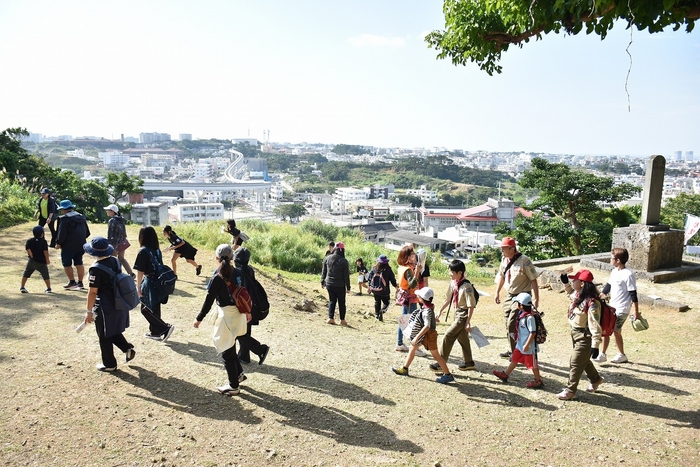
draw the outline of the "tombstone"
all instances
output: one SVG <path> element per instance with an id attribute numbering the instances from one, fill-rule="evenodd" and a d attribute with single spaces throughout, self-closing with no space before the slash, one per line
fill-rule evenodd
<path id="1" fill-rule="evenodd" d="M 633 224 L 628 227 L 613 229 L 612 248 L 626 248 L 629 252 L 630 258 L 627 265 L 630 269 L 649 272 L 670 268 L 679 268 L 682 264 L 684 241 L 684 231 L 673 229 L 669 226 L 660 223 L 660 213 L 666 162 L 664 157 L 659 155 L 648 158 L 645 183 L 643 194 L 641 224 Z"/>

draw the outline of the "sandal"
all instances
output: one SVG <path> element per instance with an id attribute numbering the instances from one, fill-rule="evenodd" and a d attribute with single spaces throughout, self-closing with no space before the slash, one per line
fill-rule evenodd
<path id="1" fill-rule="evenodd" d="M 540 388 L 544 386 L 542 379 L 534 379 L 536 380 L 529 381 L 526 385 L 527 388 L 531 388 L 533 389 Z"/>

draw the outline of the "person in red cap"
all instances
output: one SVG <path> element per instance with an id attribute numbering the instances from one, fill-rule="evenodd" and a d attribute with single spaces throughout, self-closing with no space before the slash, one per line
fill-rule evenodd
<path id="1" fill-rule="evenodd" d="M 566 388 L 556 395 L 561 400 L 575 399 L 578 385 L 582 375 L 585 372 L 590 381 L 587 392 L 595 392 L 604 381 L 591 360 L 599 355 L 599 347 L 602 341 L 602 330 L 600 326 L 601 305 L 598 297 L 599 293 L 593 282 L 594 278 L 589 270 L 583 269 L 572 275 L 561 274 L 561 279 L 572 301 L 568 313 L 568 320 L 571 327 L 571 335 L 573 347 L 570 363 L 569 381 Z"/>
<path id="2" fill-rule="evenodd" d="M 496 279 L 498 284 L 494 299 L 496 304 L 502 304 L 504 314 L 507 333 L 511 349 L 499 354 L 503 358 L 510 358 L 515 347 L 514 339 L 518 309 L 511 310 L 514 297 L 524 292 L 532 295 L 534 307 L 539 308 L 539 291 L 537 279 L 538 274 L 530 258 L 517 251 L 516 241 L 511 237 L 504 237 L 501 243 L 502 259 Z M 502 288 L 505 288 L 506 296 L 502 302 L 500 297 Z"/>

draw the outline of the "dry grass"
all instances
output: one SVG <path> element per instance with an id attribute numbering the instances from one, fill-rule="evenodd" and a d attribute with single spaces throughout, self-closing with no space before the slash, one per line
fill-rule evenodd
<path id="1" fill-rule="evenodd" d="M 396 306 L 384 324 L 365 317 L 373 302 L 368 296 L 349 297 L 349 328 L 324 325 L 326 297 L 317 280 L 304 281 L 267 274 L 263 277 L 274 311 L 253 334 L 273 348 L 264 366 L 246 365 L 247 378 L 240 396 L 227 399 L 212 388 L 226 380 L 224 370 L 210 342 L 211 322 L 196 330 L 191 325 L 203 301 L 205 278 L 195 277 L 193 268 L 181 261 L 179 289 L 164 308 L 164 316 L 178 328 L 166 345 L 143 338 L 147 324 L 136 310 L 126 336 L 136 346 L 137 358 L 111 375 L 95 371 L 100 355 L 94 331 L 74 332 L 85 306 L 85 293 L 62 291 L 50 297 L 39 292 L 44 284 L 36 274 L 28 281 L 29 294 L 19 294 L 19 283 L 25 260 L 22 248 L 30 225 L 3 230 L 0 258 L 2 326 L 0 330 L 0 428 L 2 465 L 142 466 L 147 465 L 248 466 L 271 465 L 484 465 L 700 465 L 699 320 L 696 309 L 686 313 L 644 311 L 652 329 L 641 334 L 625 328 L 627 352 L 632 364 L 601 366 L 606 381 L 598 394 L 586 394 L 584 380 L 577 401 L 561 402 L 554 396 L 566 382 L 570 344 L 565 316 L 566 297 L 543 289 L 541 296 L 550 336 L 540 356 L 545 390 L 524 389 L 530 373 L 517 369 L 507 386 L 490 374 L 506 362 L 497 356 L 506 347 L 499 308 L 484 295 L 474 320 L 493 345 L 474 351 L 478 372 L 458 373 L 456 384 L 445 386 L 434 383 L 425 358 L 414 360 L 409 379 L 393 375 L 389 367 L 402 363 L 403 355 L 394 352 Z M 65 278 L 54 253 L 51 267 L 54 289 L 59 289 Z M 306 297 L 320 304 L 316 312 L 299 312 L 292 307 Z M 201 250 L 198 259 L 207 271 L 213 268 L 212 256 Z M 670 286 L 697 297 L 697 290 L 685 283 Z M 434 280 L 430 284 L 442 295 L 447 282 Z M 493 284 L 479 284 L 479 289 L 493 294 Z M 97 235 L 107 227 L 92 226 Z M 455 371 L 458 360 L 449 361 Z"/>

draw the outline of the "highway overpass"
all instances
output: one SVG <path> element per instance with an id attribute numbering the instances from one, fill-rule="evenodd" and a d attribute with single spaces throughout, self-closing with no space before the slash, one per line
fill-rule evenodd
<path id="1" fill-rule="evenodd" d="M 246 190 L 268 190 L 272 184 L 264 181 L 243 181 L 216 183 L 182 181 L 180 182 L 164 182 L 144 181 L 143 189 L 147 191 L 180 191 L 184 190 L 207 191 L 223 191 Z"/>

